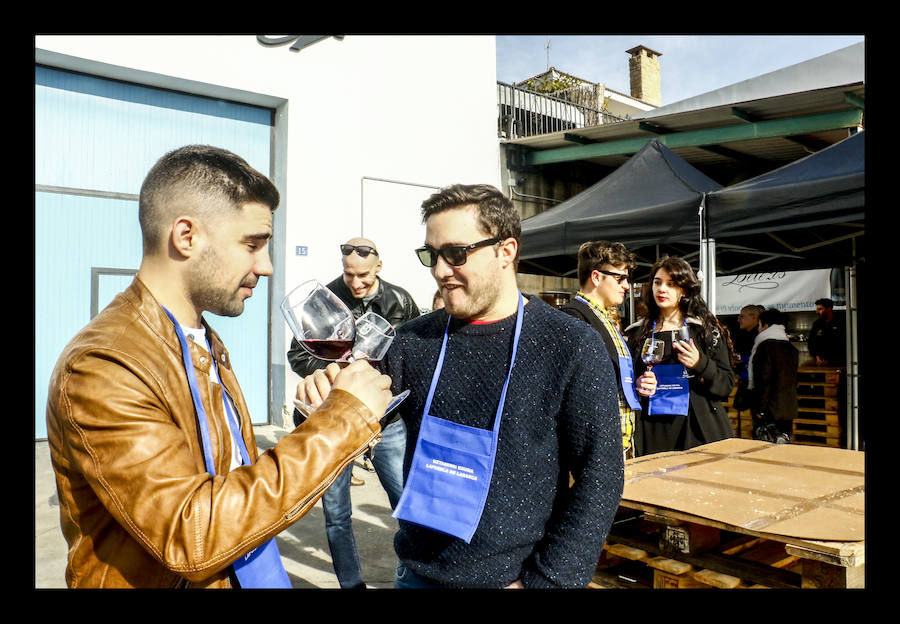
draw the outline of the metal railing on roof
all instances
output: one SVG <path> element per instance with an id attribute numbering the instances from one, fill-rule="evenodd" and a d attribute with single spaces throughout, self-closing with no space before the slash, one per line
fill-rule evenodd
<path id="1" fill-rule="evenodd" d="M 498 135 L 503 138 L 513 139 L 616 122 L 625 120 L 606 111 L 575 103 L 565 99 L 535 92 L 505 83 L 497 82 L 498 122 Z"/>

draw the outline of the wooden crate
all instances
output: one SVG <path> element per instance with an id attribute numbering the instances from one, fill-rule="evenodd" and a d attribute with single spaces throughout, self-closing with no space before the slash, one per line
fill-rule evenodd
<path id="1" fill-rule="evenodd" d="M 843 406 L 840 399 L 843 376 L 843 369 L 838 367 L 801 367 L 798 371 L 798 413 L 793 424 L 792 441 L 795 443 L 840 448 L 843 442 Z"/>
<path id="2" fill-rule="evenodd" d="M 703 567 L 704 555 L 698 554 L 691 557 L 693 564 L 683 560 L 686 555 L 654 554 L 648 550 L 613 542 L 607 544 L 588 589 L 650 587 L 658 589 L 768 589 L 777 584 L 767 582 L 764 573 L 760 576 L 760 570 L 769 567 L 773 570 L 780 569 L 788 571 L 795 580 L 795 588 L 800 588 L 802 583 L 802 561 L 798 556 L 788 554 L 783 543 L 765 539 L 740 536 L 736 540 L 705 552 L 718 569 Z M 756 580 L 741 578 L 751 565 L 755 573 Z M 780 574 L 778 587 L 784 589 L 784 574 Z M 732 560 L 734 564 L 723 564 L 727 560 Z"/>
<path id="3" fill-rule="evenodd" d="M 753 425 L 751 414 L 749 410 L 740 411 L 735 408 L 733 403 L 737 390 L 736 386 L 732 391 L 727 399 L 723 404 L 726 409 L 731 425 L 734 436 L 738 438 L 748 439 L 752 439 Z"/>
<path id="4" fill-rule="evenodd" d="M 817 587 L 856 588 L 865 587 L 865 454 L 857 451 L 736 439 L 732 438 L 683 451 L 665 452 L 627 460 L 625 467 L 625 484 L 619 509 L 607 538 L 607 544 L 620 544 L 641 552 L 639 563 L 654 570 L 649 563 L 659 556 L 694 566 L 688 572 L 662 571 L 677 578 L 653 573 L 657 586 L 686 587 L 692 580 L 716 587 L 792 589 Z M 672 535 L 672 527 L 683 529 L 695 524 L 721 532 L 718 541 L 695 529 Z M 701 571 L 710 570 L 728 578 Z"/>

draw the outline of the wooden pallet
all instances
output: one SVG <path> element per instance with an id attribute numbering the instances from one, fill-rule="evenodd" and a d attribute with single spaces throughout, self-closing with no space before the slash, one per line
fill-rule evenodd
<path id="1" fill-rule="evenodd" d="M 855 450 L 817 448 L 735 439 L 728 439 L 683 451 L 666 452 L 628 460 L 622 499 L 606 543 L 622 549 L 616 557 L 662 572 L 645 572 L 658 586 L 687 587 L 700 582 L 714 587 L 825 588 L 854 588 L 865 587 L 865 455 Z M 693 567 L 651 566 L 650 561 L 662 563 L 657 557 L 678 561 Z M 711 573 L 737 578 L 739 583 Z"/>
<path id="2" fill-rule="evenodd" d="M 801 367 L 798 371 L 798 413 L 793 424 L 792 441 L 795 443 L 840 448 L 843 442 L 842 405 L 840 401 L 840 387 L 843 369 L 839 368 Z"/>
<path id="3" fill-rule="evenodd" d="M 747 439 L 752 439 L 753 425 L 751 413 L 747 410 L 743 411 L 739 411 L 732 408 L 728 408 L 728 415 L 735 437 Z"/>
<path id="4" fill-rule="evenodd" d="M 606 545 L 589 588 L 614 588 L 651 587 L 655 589 L 744 589 L 799 588 L 802 583 L 802 560 L 798 556 L 787 553 L 783 543 L 757 538 L 739 536 L 728 543 L 707 551 L 700 551 L 691 556 L 691 562 L 685 561 L 683 554 L 658 553 L 648 542 L 648 550 L 612 541 Z M 704 566 L 703 561 L 707 561 L 715 567 Z"/>
<path id="5" fill-rule="evenodd" d="M 727 399 L 723 404 L 726 409 L 732 428 L 735 437 L 746 439 L 752 439 L 753 424 L 751 414 L 749 410 L 740 411 L 735 408 L 733 403 L 737 390 L 736 386 L 732 391 Z"/>

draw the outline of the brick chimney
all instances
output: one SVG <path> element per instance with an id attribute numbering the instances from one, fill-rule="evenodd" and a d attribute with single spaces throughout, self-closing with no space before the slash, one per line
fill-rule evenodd
<path id="1" fill-rule="evenodd" d="M 625 52 L 631 55 L 629 60 L 630 80 L 630 88 L 632 97 L 657 106 L 661 106 L 661 91 L 659 58 L 661 54 L 644 46 L 639 45 Z"/>

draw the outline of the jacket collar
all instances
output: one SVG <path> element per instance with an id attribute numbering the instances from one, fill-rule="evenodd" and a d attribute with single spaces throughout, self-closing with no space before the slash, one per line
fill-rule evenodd
<path id="1" fill-rule="evenodd" d="M 343 300 L 362 304 L 364 300 L 353 296 L 351 292 L 344 282 L 342 277 L 340 276 L 332 281 L 327 287 L 337 294 Z M 378 287 L 375 294 L 368 303 L 380 303 L 385 291 L 386 282 L 378 276 Z"/>
<path id="2" fill-rule="evenodd" d="M 124 294 L 135 307 L 142 319 L 155 330 L 171 349 L 179 353 L 181 349 L 174 327 L 160 304 L 140 278 L 136 277 L 126 290 Z M 208 324 L 205 319 L 201 317 L 201 321 L 206 329 L 212 355 L 218 365 L 230 369 L 230 357 L 220 337 Z"/>
<path id="3" fill-rule="evenodd" d="M 629 325 L 624 331 L 627 332 L 642 325 L 649 320 L 645 318 L 641 318 Z M 688 324 L 702 326 L 702 322 L 699 318 L 689 316 L 684 320 Z"/>

